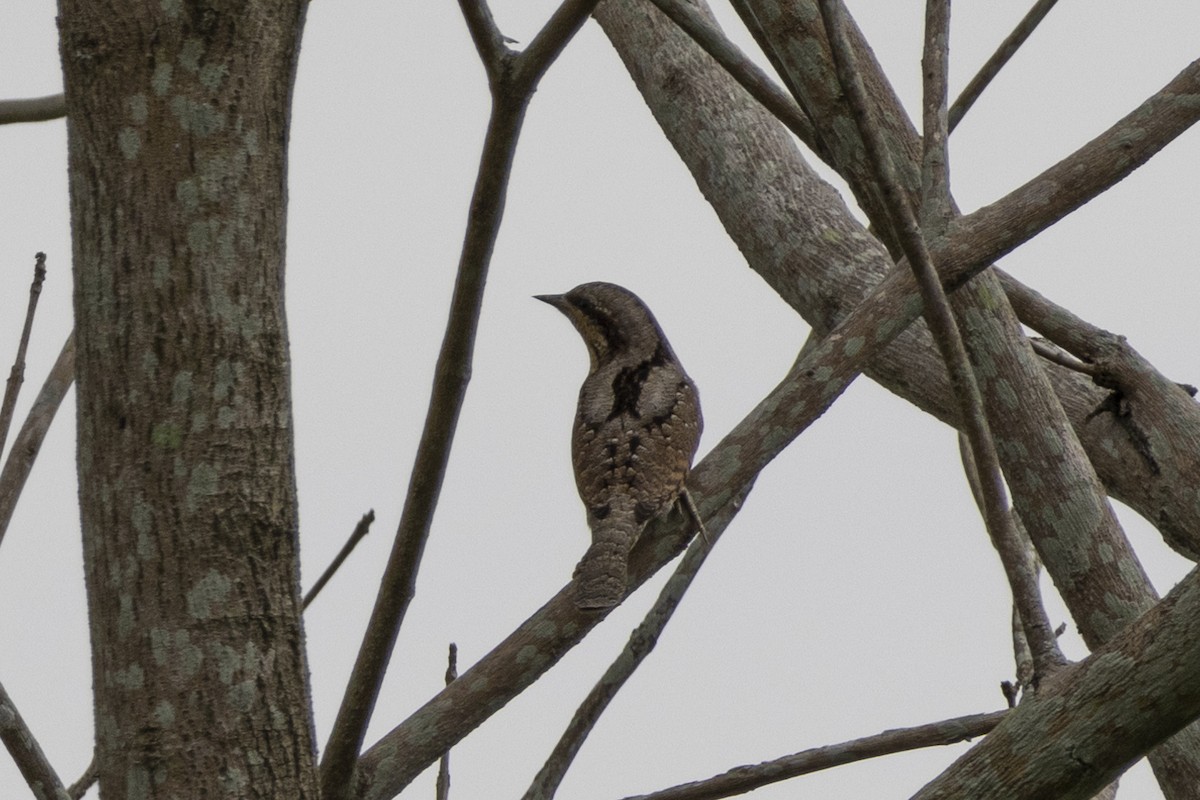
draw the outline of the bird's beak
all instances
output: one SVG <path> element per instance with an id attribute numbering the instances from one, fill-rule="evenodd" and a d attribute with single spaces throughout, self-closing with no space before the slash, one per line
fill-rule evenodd
<path id="1" fill-rule="evenodd" d="M 562 294 L 555 294 L 551 295 L 537 295 L 533 298 L 553 306 L 561 311 L 565 312 L 566 302 Z"/>

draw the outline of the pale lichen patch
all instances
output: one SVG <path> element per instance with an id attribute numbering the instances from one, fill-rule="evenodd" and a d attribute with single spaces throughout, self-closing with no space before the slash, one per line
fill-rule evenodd
<path id="1" fill-rule="evenodd" d="M 199 82 L 206 88 L 214 91 L 218 89 L 228 73 L 228 69 L 226 65 L 222 64 L 220 65 L 207 65 L 200 68 L 198 75 Z"/>
<path id="2" fill-rule="evenodd" d="M 170 260 L 164 256 L 159 255 L 153 257 L 152 268 L 152 279 L 156 288 L 160 289 L 164 287 L 171 273 Z"/>
<path id="3" fill-rule="evenodd" d="M 117 616 L 117 633 L 118 639 L 126 639 L 135 627 L 135 620 L 133 612 L 133 605 L 132 596 L 127 593 L 121 593 L 119 597 L 119 608 Z"/>
<path id="4" fill-rule="evenodd" d="M 151 654 L 156 664 L 160 666 L 171 664 L 179 678 L 189 679 L 198 673 L 203 660 L 203 654 L 199 648 L 192 644 L 190 632 L 186 630 L 169 631 L 153 628 L 150 632 Z"/>
<path id="5" fill-rule="evenodd" d="M 184 96 L 176 96 L 170 102 L 169 106 L 183 130 L 193 134 L 198 137 L 205 137 L 224 129 L 226 120 L 225 115 L 217 110 L 207 103 L 196 101 Z"/>
<path id="6" fill-rule="evenodd" d="M 211 464 L 199 464 L 192 469 L 187 488 L 185 503 L 188 511 L 193 512 L 197 510 L 203 500 L 215 494 L 217 490 L 217 472 Z"/>
<path id="7" fill-rule="evenodd" d="M 214 570 L 210 570 L 206 575 L 198 580 L 187 593 L 186 601 L 189 614 L 198 619 L 209 619 L 217 615 L 225 605 L 232 588 L 232 582 L 228 577 Z"/>
<path id="8" fill-rule="evenodd" d="M 190 214 L 195 212 L 199 205 L 199 191 L 195 181 L 191 178 L 187 178 L 178 182 L 176 186 L 176 198 L 182 208 L 186 213 Z"/>
<path id="9" fill-rule="evenodd" d="M 182 45 L 179 52 L 178 60 L 181 66 L 191 72 L 197 72 L 199 69 L 199 62 L 204 52 L 204 45 L 203 40 L 193 37 L 186 40 Z"/>
<path id="10" fill-rule="evenodd" d="M 172 422 L 161 422 L 154 425 L 151 432 L 151 442 L 156 446 L 162 449 L 171 450 L 176 450 L 182 445 L 182 432 L 179 426 Z"/>
<path id="11" fill-rule="evenodd" d="M 122 127 L 118 133 L 118 146 L 126 160 L 135 160 L 140 152 L 141 146 L 141 141 L 139 132 L 131 127 Z"/>
<path id="12" fill-rule="evenodd" d="M 156 723 L 159 727 L 166 728 L 172 727 L 175 721 L 176 714 L 172 704 L 164 700 L 158 703 L 153 711 L 153 715 Z"/>
<path id="13" fill-rule="evenodd" d="M 172 404 L 176 406 L 185 406 L 190 401 L 192 388 L 192 382 L 193 376 L 191 371 L 184 370 L 177 373 L 173 382 L 172 391 Z"/>
<path id="14" fill-rule="evenodd" d="M 237 371 L 233 363 L 226 359 L 221 361 L 216 364 L 214 372 L 213 397 L 214 401 L 219 402 L 232 399 Z"/>
<path id="15" fill-rule="evenodd" d="M 168 63 L 161 63 L 156 65 L 154 72 L 151 78 L 151 87 L 156 96 L 163 97 L 169 92 L 172 80 L 173 70 L 172 66 Z M 179 0 L 172 0 L 177 4 Z"/>
<path id="16" fill-rule="evenodd" d="M 132 503 L 130 515 L 132 527 L 139 534 L 149 534 L 151 530 L 153 515 L 153 509 L 139 493 Z"/>
<path id="17" fill-rule="evenodd" d="M 111 684 L 124 689 L 131 690 L 136 690 L 144 688 L 145 682 L 144 672 L 140 666 L 141 665 L 133 664 L 125 668 L 113 670 L 109 673 Z"/>
<path id="18" fill-rule="evenodd" d="M 130 119 L 135 123 L 140 125 L 145 123 L 148 119 L 148 103 L 146 95 L 139 93 L 129 97 L 128 102 Z"/>

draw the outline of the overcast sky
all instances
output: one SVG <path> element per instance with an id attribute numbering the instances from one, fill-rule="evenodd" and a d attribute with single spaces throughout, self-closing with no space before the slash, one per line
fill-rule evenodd
<path id="1" fill-rule="evenodd" d="M 953 432 L 863 378 L 761 476 L 744 510 L 723 537 L 654 653 L 617 699 L 581 752 L 559 796 L 589 799 L 644 792 L 814 746 L 1002 706 L 998 683 L 1012 677 L 1008 591 L 961 474 Z M 530 297 L 605 279 L 631 287 L 651 306 L 701 393 L 706 424 L 701 456 L 779 381 L 809 328 L 747 267 L 670 148 L 596 24 L 588 24 L 543 81 L 529 111 L 490 277 L 471 384 L 419 584 L 368 739 L 371 744 L 441 687 L 447 642 L 456 641 L 464 671 L 564 584 L 589 538 L 568 462 L 570 422 L 587 361 L 580 339 L 560 315 Z M 322 571 L 363 512 L 375 508 L 376 527 L 306 616 L 318 729 L 324 742 L 352 662 L 398 519 L 444 322 L 488 106 L 486 81 L 454 2 L 315 0 L 305 32 L 292 127 L 287 303 L 292 343 L 304 585 Z M 965 212 L 993 201 L 1101 132 L 1199 56 L 1200 5 L 1193 0 L 1141 2 L 1061 3 L 951 138 L 952 189 Z M 1008 271 L 1095 324 L 1122 333 L 1171 379 L 1197 384 L 1200 137 L 1193 130 L 1112 191 L 1003 260 Z M 73 392 L 52 429 L 0 552 L 0 677 L 65 781 L 74 781 L 91 757 L 90 673 L 76 495 Z M 70 329 L 70 258 L 63 121 L 0 128 L 0 370 L 12 362 L 36 250 L 48 253 L 48 270 L 16 428 Z M 519 797 L 581 699 L 657 594 L 664 570 L 543 679 L 454 749 L 454 798 Z M 23 0 L 0 10 L 0 99 L 61 91 L 53 4 Z M 754 797 L 907 797 L 964 750 L 959 746 L 865 762 L 760 790 Z M 921 2 L 850 0 L 849 5 L 911 112 L 918 108 Z M 952 94 L 961 88 L 1030 4 L 1029 0 L 958 3 L 952 33 Z M 1164 592 L 1190 567 L 1122 507 L 1122 518 L 1158 589 Z M 545 0 L 495 0 L 495 17 L 505 34 L 527 43 L 556 4 Z M 1143 763 L 1124 780 L 1122 798 L 1160 797 Z M 0 797 L 25 797 L 21 777 L 1 754 Z M 432 797 L 430 772 L 403 796 Z M 1085 655 L 1073 632 L 1066 637 L 1068 656 Z M 717 5 L 731 32 L 736 16 Z M 1053 621 L 1067 619 L 1051 596 Z"/>

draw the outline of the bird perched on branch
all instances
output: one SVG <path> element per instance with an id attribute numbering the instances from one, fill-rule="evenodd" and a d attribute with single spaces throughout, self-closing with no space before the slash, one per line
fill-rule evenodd
<path id="1" fill-rule="evenodd" d="M 577 486 L 586 510 L 593 541 L 576 569 L 576 604 L 580 609 L 602 610 L 618 605 L 626 591 L 628 555 L 645 525 L 683 499 L 687 512 L 701 525 L 683 485 L 700 438 L 702 422 L 698 393 L 649 309 L 635 294 L 613 283 L 595 282 L 580 285 L 565 294 L 536 296 L 564 313 L 583 337 L 590 355 L 590 370 L 581 387 L 572 440 L 572 458 Z"/>

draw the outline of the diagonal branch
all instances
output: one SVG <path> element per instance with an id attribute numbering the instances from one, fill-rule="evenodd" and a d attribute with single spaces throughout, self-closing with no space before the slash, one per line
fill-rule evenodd
<path id="1" fill-rule="evenodd" d="M 29 411 L 25 422 L 17 435 L 0 475 L 0 544 L 3 539 L 26 481 L 31 471 L 47 432 L 66 393 L 74 381 L 75 367 L 75 338 L 73 332 L 68 337 L 55 363 L 48 374 L 38 395 Z"/>
<path id="2" fill-rule="evenodd" d="M 358 522 L 346 542 L 325 570 L 305 595 L 302 602 L 302 611 L 308 607 L 368 532 L 375 518 L 374 510 L 370 509 Z"/>
<path id="3" fill-rule="evenodd" d="M 822 409 L 864 365 L 886 387 L 949 423 L 961 424 L 948 402 L 944 376 L 920 326 L 897 335 L 921 309 L 906 269 L 873 289 L 885 267 L 877 249 L 802 160 L 780 126 L 730 88 L 731 80 L 674 29 L 633 2 L 610 0 L 596 14 L 656 118 L 751 265 L 822 333 L 841 323 L 843 339 L 823 343 L 822 351 L 805 360 L 811 376 L 826 385 L 817 400 Z M 1078 375 L 1056 368 L 1046 370 L 1031 357 L 1011 314 L 968 317 L 984 324 L 966 329 L 972 343 L 1006 342 L 1004 371 L 988 377 L 988 397 L 999 423 L 1021 424 L 1020 415 L 1042 420 L 1041 445 L 1070 444 L 1074 452 L 1054 454 L 1050 462 L 1070 466 L 1039 492 L 1029 519 L 1071 527 L 1071 543 L 1051 538 L 1057 581 L 1091 647 L 1105 641 L 1157 598 L 1113 517 L 1087 459 L 1096 464 L 1110 490 L 1156 524 L 1200 531 L 1200 510 L 1188 479 L 1199 426 L 1194 408 L 1171 407 L 1173 425 L 1154 432 L 1154 464 L 1171 466 L 1140 472 L 1134 442 L 1110 417 L 1092 418 L 1099 393 Z M 1083 181 L 1116 182 L 1193 122 L 1198 110 L 1194 64 L 1167 87 L 1077 154 L 1046 174 L 1054 177 L 1008 210 L 1037 213 L 1042 196 L 1081 189 L 1073 203 L 1097 192 Z M 819 16 L 811 0 L 796 0 L 784 7 L 766 0 L 740 0 L 738 7 L 757 5 L 773 28 L 754 34 L 792 88 L 816 124 L 833 124 L 827 138 L 854 160 L 853 121 L 837 109 L 836 83 L 818 56 L 826 47 Z M 1151 756 L 1179 776 L 1178 787 L 1196 786 L 1200 773 L 1186 765 L 1197 740 L 1190 729 Z M 899 145 L 916 137 L 885 79 L 871 88 Z M 847 315 L 869 314 L 854 303 L 868 291 L 876 292 L 867 307 L 896 291 L 897 306 L 852 324 Z M 1018 473 L 1043 474 L 1047 458 L 1026 458 L 1021 447 L 1005 448 Z M 1003 299 L 999 290 L 980 284 L 959 311 L 983 308 Z M 992 230 L 1014 245 L 1037 232 L 1005 227 L 1012 217 Z M 768 403 L 803 402 L 807 393 L 782 387 Z M 1021 409 L 1004 408 L 1016 385 L 1036 387 L 1035 392 L 1020 391 Z M 840 348 L 863 364 L 839 374 Z M 872 59 L 865 43 L 858 53 L 860 63 Z M 783 442 L 789 441 L 790 432 L 775 432 Z M 739 158 L 728 157 L 734 140 Z M 1020 374 L 1020 385 L 1004 376 Z M 1174 436 L 1182 426 L 1191 436 Z M 1088 452 L 1074 446 L 1078 436 Z M 1045 391 L 1049 380 L 1058 395 Z"/>
<path id="4" fill-rule="evenodd" d="M 1028 38 L 1056 3 L 1058 0 L 1037 0 L 1031 9 L 967 85 L 949 110 L 948 128 L 952 132 L 986 88 Z"/>
<path id="5" fill-rule="evenodd" d="M 646 794 L 625 798 L 625 800 L 713 800 L 744 793 L 791 778 L 864 760 L 922 748 L 951 745 L 985 735 L 995 728 L 1008 712 L 998 711 L 959 717 L 902 729 L 895 729 L 849 741 L 810 749 L 759 764 L 735 767 L 719 775 Z"/>
<path id="6" fill-rule="evenodd" d="M 71 800 L 60 779 L 2 685 L 0 685 L 0 738 L 35 797 L 57 800 Z"/>
<path id="7" fill-rule="evenodd" d="M 30 289 L 26 314 L 16 356 L 7 381 L 3 400 L 0 404 L 0 453 L 3 452 L 19 392 L 24 379 L 25 358 L 30 338 L 33 321 L 46 273 L 45 254 L 39 251 L 35 257 L 34 277 Z"/>
<path id="8" fill-rule="evenodd" d="M 607 614 L 577 609 L 573 600 L 573 588 L 568 584 L 472 667 L 364 753 L 359 763 L 359 800 L 384 800 L 394 797 L 442 753 L 494 714 L 552 667 Z M 714 541 L 738 512 L 750 485 L 740 484 L 733 488 L 724 478 L 732 446 L 726 440 L 724 462 L 711 454 L 694 467 L 687 482 L 696 500 L 708 534 Z M 680 553 L 694 529 L 692 521 L 681 514 L 651 523 L 631 553 L 630 570 L 631 591 Z M 742 431 L 742 441 L 767 434 L 761 431 Z"/>
<path id="9" fill-rule="evenodd" d="M 626 682 L 649 655 L 720 535 L 720 530 L 709 537 L 703 535 L 695 537 L 673 575 L 664 586 L 658 598 L 641 623 L 632 633 L 625 647 L 580 705 L 556 746 L 524 795 L 522 800 L 549 800 L 553 798 L 572 761 L 601 715 Z M 735 509 L 741 506 L 747 496 L 743 493 L 733 501 Z"/>
<path id="10" fill-rule="evenodd" d="M 415 593 L 416 578 L 447 465 L 457 423 L 466 392 L 488 267 L 503 215 L 506 192 L 517 143 L 526 109 L 542 74 L 586 19 L 597 0 L 565 0 L 526 52 L 508 57 L 508 70 L 487 59 L 497 57 L 493 24 L 481 0 L 460 0 L 468 24 L 488 68 L 493 102 L 472 200 L 447 325 L 436 366 L 430 402 L 399 525 L 363 641 L 321 763 L 322 796 L 327 800 L 340 800 L 350 793 L 358 756 L 404 616 Z"/>

